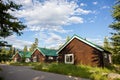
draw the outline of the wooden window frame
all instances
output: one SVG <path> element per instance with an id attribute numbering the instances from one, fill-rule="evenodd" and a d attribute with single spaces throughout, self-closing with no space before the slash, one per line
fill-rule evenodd
<path id="1" fill-rule="evenodd" d="M 74 64 L 74 54 L 65 54 L 65 64 Z M 70 57 L 72 57 L 72 61 L 70 61 Z M 68 63 L 67 58 L 67 56 L 69 61 Z"/>

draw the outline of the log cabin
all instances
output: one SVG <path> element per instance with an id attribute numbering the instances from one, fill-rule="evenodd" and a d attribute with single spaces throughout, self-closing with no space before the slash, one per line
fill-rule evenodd
<path id="1" fill-rule="evenodd" d="M 33 53 L 29 52 L 17 51 L 19 52 L 16 52 L 15 56 L 14 54 L 12 58 L 14 62 L 22 62 L 22 58 L 25 57 L 25 62 L 31 62 L 31 54 Z"/>
<path id="2" fill-rule="evenodd" d="M 52 62 L 56 62 L 58 55 L 56 54 L 57 50 L 53 49 L 42 48 L 38 47 L 39 48 L 36 48 L 33 52 L 31 56 L 32 61 L 35 62 L 49 62 L 47 63 Z"/>
<path id="3" fill-rule="evenodd" d="M 91 42 L 76 35 L 74 35 L 71 39 L 64 44 L 57 52 L 58 56 L 58 61 L 59 63 L 72 64 L 81 64 L 85 65 L 94 66 L 103 67 L 108 65 L 111 64 L 111 53 L 107 51 L 101 47 Z"/>

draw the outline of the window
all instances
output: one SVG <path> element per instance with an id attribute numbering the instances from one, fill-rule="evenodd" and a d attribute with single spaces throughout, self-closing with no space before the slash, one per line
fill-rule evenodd
<path id="1" fill-rule="evenodd" d="M 51 57 L 48 57 L 48 59 L 53 60 L 53 57 L 49 56 Z"/>
<path id="2" fill-rule="evenodd" d="M 104 58 L 107 58 L 108 57 L 107 53 L 104 53 Z"/>
<path id="3" fill-rule="evenodd" d="M 33 58 L 33 62 L 37 62 L 37 56 L 34 56 Z"/>
<path id="4" fill-rule="evenodd" d="M 31 59 L 27 58 L 26 57 L 25 62 L 30 62 L 30 60 Z"/>
<path id="5" fill-rule="evenodd" d="M 14 62 L 17 62 L 17 58 L 16 59 L 15 57 Z"/>
<path id="6" fill-rule="evenodd" d="M 73 64 L 74 62 L 74 55 L 72 54 L 65 54 L 65 63 L 68 64 Z"/>

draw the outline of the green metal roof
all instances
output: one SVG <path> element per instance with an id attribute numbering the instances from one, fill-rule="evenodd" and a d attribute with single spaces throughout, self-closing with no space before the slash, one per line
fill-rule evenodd
<path id="1" fill-rule="evenodd" d="M 76 38 L 81 41 L 89 45 L 90 46 L 95 48 L 99 50 L 100 51 L 104 51 L 106 50 L 101 47 L 85 39 L 84 39 L 81 37 L 75 34 L 74 34 L 69 41 L 64 44 L 58 51 L 57 53 L 58 53 L 67 45 L 75 38 Z"/>
<path id="2" fill-rule="evenodd" d="M 19 51 L 18 54 L 22 57 L 25 55 L 26 58 L 30 58 L 32 53 L 31 52 L 27 52 Z"/>
<path id="3" fill-rule="evenodd" d="M 58 51 L 54 49 L 41 48 L 39 47 L 40 48 L 36 48 L 45 56 L 58 56 L 56 52 Z"/>

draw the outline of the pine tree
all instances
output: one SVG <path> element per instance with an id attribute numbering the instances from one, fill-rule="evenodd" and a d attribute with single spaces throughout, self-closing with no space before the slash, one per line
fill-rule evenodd
<path id="1" fill-rule="evenodd" d="M 104 49 L 110 51 L 111 47 L 110 43 L 109 42 L 107 37 L 105 37 L 104 40 Z"/>
<path id="2" fill-rule="evenodd" d="M 67 43 L 70 39 L 70 36 L 67 36 L 66 41 Z"/>
<path id="3" fill-rule="evenodd" d="M 29 52 L 33 52 L 38 46 L 38 38 L 35 38 L 35 41 L 31 46 L 29 50 L 31 51 Z"/>
<path id="4" fill-rule="evenodd" d="M 28 50 L 26 45 L 25 44 L 23 51 L 24 52 L 26 53 Z"/>
<path id="5" fill-rule="evenodd" d="M 20 9 L 21 5 L 18 5 L 13 2 L 8 0 L 9 1 L 4 2 L 6 1 L 0 0 L 0 37 L 4 37 L 4 38 L 13 34 L 14 33 L 19 34 L 17 35 L 21 35 L 23 33 L 21 32 L 26 26 L 23 25 L 22 22 L 21 22 L 15 17 L 9 13 L 8 12 L 9 10 L 13 11 L 18 10 Z"/>
<path id="6" fill-rule="evenodd" d="M 28 50 L 26 45 L 25 44 L 23 51 L 22 62 L 25 62 L 26 56 L 26 54 Z"/>
<path id="7" fill-rule="evenodd" d="M 11 1 L 7 0 L 0 0 L 0 37 L 5 38 L 11 35 L 13 35 L 13 33 L 17 33 L 15 34 L 20 35 L 23 33 L 21 31 L 25 28 L 27 27 L 21 23 L 23 22 L 20 21 L 15 17 L 8 12 L 9 11 L 13 11 L 18 10 L 23 6 L 19 5 L 18 5 Z M 1 41 L 0 39 L 0 52 L 1 50 L 1 46 L 4 46 L 11 47 L 11 45 L 7 45 L 9 44 L 5 41 Z"/>
<path id="8" fill-rule="evenodd" d="M 120 0 L 118 0 L 114 6 L 113 7 L 113 11 L 112 16 L 114 20 L 114 21 L 109 27 L 113 29 L 114 31 L 114 33 L 112 33 L 112 37 L 111 37 L 113 48 L 112 47 L 113 55 L 113 62 L 119 64 L 120 64 Z"/>
<path id="9" fill-rule="evenodd" d="M 37 48 L 38 46 L 38 38 L 35 38 L 35 44 L 34 42 L 35 46 L 34 48 Z"/>
<path id="10" fill-rule="evenodd" d="M 14 48 L 12 47 L 10 47 L 9 54 L 11 57 L 14 53 Z"/>

